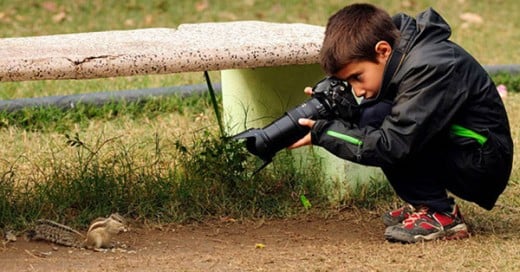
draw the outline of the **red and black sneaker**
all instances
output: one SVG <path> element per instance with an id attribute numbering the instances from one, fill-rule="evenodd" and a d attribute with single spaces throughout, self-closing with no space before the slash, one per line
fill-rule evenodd
<path id="1" fill-rule="evenodd" d="M 443 239 L 447 240 L 456 239 L 461 239 L 469 237 L 468 229 L 459 210 L 457 205 L 455 205 L 451 213 L 435 212 L 429 211 L 427 207 L 422 207 L 417 211 L 409 215 L 410 216 L 400 224 L 387 227 L 384 234 L 386 239 L 393 242 L 414 243 L 420 241 L 426 241 L 438 239 Z"/>
<path id="2" fill-rule="evenodd" d="M 405 204 L 404 206 L 398 209 L 383 214 L 382 218 L 383 222 L 387 227 L 389 226 L 393 226 L 401 223 L 411 215 L 415 210 L 413 206 L 409 204 Z"/>

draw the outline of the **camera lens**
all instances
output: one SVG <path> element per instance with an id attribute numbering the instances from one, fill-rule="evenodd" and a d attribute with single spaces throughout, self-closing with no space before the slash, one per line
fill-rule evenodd
<path id="1" fill-rule="evenodd" d="M 326 117 L 328 111 L 322 103 L 317 98 L 313 98 L 290 110 L 283 116 L 262 129 L 251 129 L 232 137 L 235 139 L 246 139 L 246 147 L 248 151 L 266 161 L 271 161 L 275 154 L 282 149 L 287 147 L 303 137 L 309 132 L 309 128 L 299 125 L 298 120 L 302 118 L 318 119 Z"/>

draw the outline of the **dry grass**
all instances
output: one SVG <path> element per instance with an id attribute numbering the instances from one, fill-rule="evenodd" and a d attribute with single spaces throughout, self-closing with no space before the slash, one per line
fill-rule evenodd
<path id="1" fill-rule="evenodd" d="M 155 140 L 159 139 L 162 153 L 171 157 L 163 161 L 171 163 L 164 168 L 174 169 L 176 163 L 175 156 L 176 152 L 175 141 L 180 140 L 187 143 L 191 140 L 205 128 L 216 131 L 217 127 L 212 111 L 208 109 L 204 112 L 193 112 L 186 115 L 175 113 L 163 113 L 152 119 L 146 118 L 132 119 L 125 115 L 108 121 L 96 119 L 90 121 L 87 127 L 77 127 L 66 134 L 72 135 L 77 133 L 85 143 L 107 142 L 99 152 L 104 160 L 118 153 L 123 149 L 131 153 L 131 159 L 138 169 L 140 165 L 146 165 L 157 147 Z M 13 127 L 0 129 L 0 136 L 3 140 L 5 146 L 0 151 L 0 166 L 4 173 L 8 169 L 15 173 L 17 182 L 45 180 L 54 170 L 55 165 L 74 165 L 78 167 L 77 162 L 73 162 L 69 159 L 75 156 L 78 150 L 67 145 L 67 139 L 63 133 L 51 132 L 44 133 L 35 131 L 29 131 Z M 515 147 L 519 146 L 520 132 L 518 125 L 520 121 L 520 94 L 511 92 L 505 102 L 509 115 Z M 504 207 L 510 206 L 510 202 L 516 197 L 514 193 L 520 182 L 520 162 L 519 155 L 515 155 L 511 183 L 512 188 L 504 198 Z M 518 202 L 511 207 L 519 207 Z"/>
<path id="2" fill-rule="evenodd" d="M 73 135 L 78 134 L 81 140 L 92 145 L 96 143 L 107 142 L 99 151 L 100 159 L 104 161 L 123 150 L 130 152 L 132 161 L 137 167 L 149 164 L 150 154 L 155 154 L 156 140 L 159 139 L 164 154 L 175 156 L 175 141 L 189 142 L 195 134 L 205 128 L 217 128 L 209 109 L 208 112 L 193 113 L 187 116 L 175 113 L 165 113 L 152 120 L 148 118 L 131 119 L 126 116 L 121 116 L 111 121 L 97 119 L 90 121 L 86 128 L 77 127 L 66 134 Z M 16 173 L 18 182 L 45 180 L 55 170 L 56 165 L 79 167 L 78 162 L 70 159 L 76 158 L 77 148 L 72 147 L 67 144 L 67 139 L 63 133 L 52 132 L 44 133 L 36 131 L 30 131 L 14 127 L 0 129 L 0 135 L 5 147 L 0 150 L 0 167 L 4 170 L 9 169 Z M 172 157 L 167 160 L 171 164 L 165 167 L 175 168 L 176 159 Z"/>

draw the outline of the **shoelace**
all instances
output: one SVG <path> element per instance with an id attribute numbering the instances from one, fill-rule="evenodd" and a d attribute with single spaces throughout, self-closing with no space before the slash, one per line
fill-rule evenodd
<path id="1" fill-rule="evenodd" d="M 424 207 L 422 207 L 417 210 L 417 211 L 410 214 L 408 218 L 403 221 L 403 225 L 407 226 L 411 224 L 413 224 L 418 220 L 426 216 L 427 218 L 428 214 L 428 208 Z"/>
<path id="2" fill-rule="evenodd" d="M 416 210 L 412 205 L 408 204 L 407 204 L 402 207 L 398 209 L 393 211 L 391 214 L 411 214 L 415 212 Z"/>

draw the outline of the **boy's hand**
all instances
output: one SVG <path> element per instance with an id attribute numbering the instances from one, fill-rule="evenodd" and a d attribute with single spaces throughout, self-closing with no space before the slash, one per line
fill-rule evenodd
<path id="1" fill-rule="evenodd" d="M 307 134 L 302 138 L 288 147 L 288 149 L 292 149 L 307 145 L 311 145 L 311 136 L 310 132 Z M 300 125 L 310 127 L 308 128 L 312 128 L 316 121 L 312 120 L 313 119 L 300 118 L 298 121 Z"/>
<path id="2" fill-rule="evenodd" d="M 304 93 L 310 96 L 312 95 L 313 91 L 312 87 L 307 87 L 304 89 Z"/>

